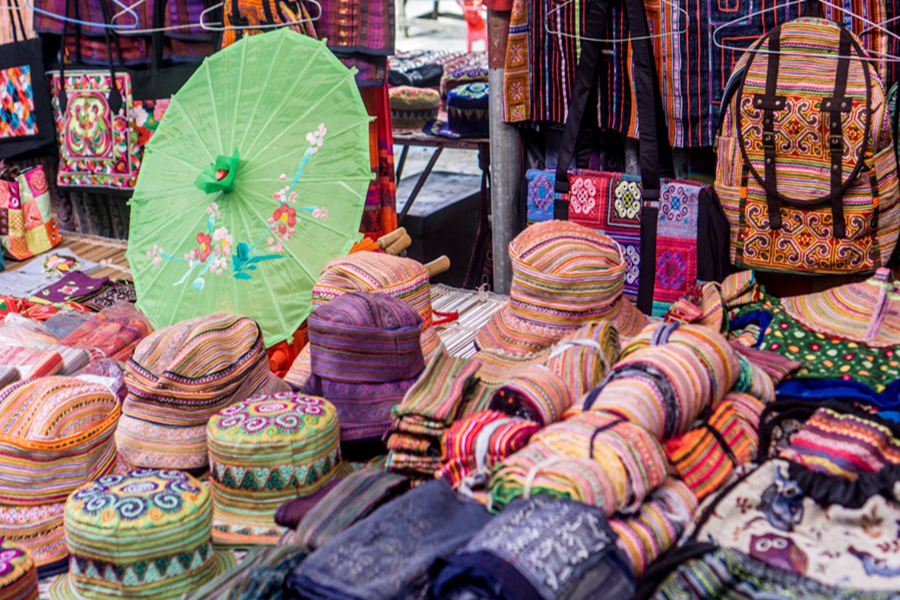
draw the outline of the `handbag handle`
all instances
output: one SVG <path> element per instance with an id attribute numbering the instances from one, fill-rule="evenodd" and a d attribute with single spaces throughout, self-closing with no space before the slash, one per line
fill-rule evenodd
<path id="1" fill-rule="evenodd" d="M 634 38 L 632 42 L 635 86 L 640 140 L 640 166 L 644 201 L 658 201 L 660 188 L 660 158 L 663 163 L 663 169 L 669 175 L 673 174 L 671 151 L 668 141 L 667 127 L 659 90 L 643 0 L 625 0 L 629 28 Z M 569 192 L 568 169 L 575 152 L 577 135 L 582 125 L 586 103 L 596 80 L 602 44 L 589 38 L 602 38 L 605 31 L 611 0 L 589 0 L 590 4 L 584 29 L 586 37 L 581 41 L 581 51 L 564 131 L 558 155 L 555 183 L 554 219 L 564 220 L 568 219 L 568 202 L 558 196 Z"/>
<path id="2" fill-rule="evenodd" d="M 15 14 L 16 19 L 10 18 L 10 27 L 14 43 L 20 41 L 18 38 L 15 23 L 17 19 L 22 36 L 22 41 L 28 40 L 28 38 L 24 23 L 23 17 L 21 13 L 21 8 L 17 0 L 9 0 L 8 9 L 6 9 Z"/>
<path id="3" fill-rule="evenodd" d="M 65 89 L 65 49 L 68 25 L 69 9 L 70 4 L 75 3 L 76 19 L 78 10 L 78 0 L 66 0 L 65 16 L 68 18 L 64 21 L 58 58 L 60 69 L 60 84 L 58 94 L 59 109 L 61 114 L 65 114 L 68 102 L 67 93 Z M 109 28 L 104 28 L 104 32 L 111 80 L 111 88 L 108 94 L 108 103 L 110 110 L 114 113 L 118 113 L 122 106 L 123 102 L 122 96 L 117 84 Z M 111 22 L 110 11 L 104 0 L 99 0 L 105 23 Z M 76 25 L 76 60 L 81 61 L 80 50 L 80 25 Z M 123 63 L 121 48 L 117 40 L 117 51 L 119 62 Z"/>
<path id="4" fill-rule="evenodd" d="M 786 196 L 778 191 L 777 179 L 777 148 L 775 138 L 775 113 L 786 108 L 788 98 L 777 95 L 777 80 L 780 68 L 782 27 L 778 26 L 769 35 L 766 86 L 764 94 L 755 94 L 752 99 L 753 107 L 762 112 L 762 127 L 765 179 L 752 164 L 747 153 L 743 130 L 742 100 L 745 81 L 757 52 L 750 54 L 739 89 L 735 114 L 738 142 L 744 163 L 754 178 L 765 191 L 770 229 L 774 231 L 783 228 L 780 203 L 796 205 L 830 203 L 832 211 L 833 237 L 839 239 L 846 238 L 846 227 L 843 208 L 843 195 L 845 188 L 860 174 L 869 143 L 868 133 L 872 122 L 872 87 L 871 74 L 867 65 L 863 64 L 866 87 L 866 102 L 865 133 L 858 159 L 848 179 L 843 180 L 844 135 L 841 114 L 852 111 L 852 100 L 845 95 L 849 73 L 851 49 L 856 51 L 861 60 L 865 54 L 857 41 L 843 24 L 837 23 L 840 32 L 837 69 L 833 96 L 822 100 L 820 111 L 829 128 L 828 138 L 831 161 L 830 191 L 810 202 L 799 201 Z"/>

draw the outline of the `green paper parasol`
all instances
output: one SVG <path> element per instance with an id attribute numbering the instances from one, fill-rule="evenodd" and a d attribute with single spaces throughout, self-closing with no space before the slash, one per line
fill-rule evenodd
<path id="1" fill-rule="evenodd" d="M 134 277 L 139 306 L 157 328 L 215 312 L 237 313 L 257 320 L 268 347 L 290 337 L 311 312 L 311 288 L 328 261 L 346 254 L 359 238 L 358 231 L 371 174 L 369 154 L 368 117 L 353 75 L 322 43 L 283 28 L 267 34 L 247 37 L 208 59 L 173 98 L 158 129 L 148 145 L 132 204 L 128 256 Z"/>

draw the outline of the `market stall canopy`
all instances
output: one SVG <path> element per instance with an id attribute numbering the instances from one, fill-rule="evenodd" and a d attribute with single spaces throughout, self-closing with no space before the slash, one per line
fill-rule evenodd
<path id="1" fill-rule="evenodd" d="M 139 305 L 157 328 L 216 312 L 238 313 L 259 322 L 267 347 L 289 338 L 311 311 L 311 289 L 327 262 L 347 253 L 359 236 L 358 232 L 367 189 L 372 176 L 369 157 L 368 116 L 353 75 L 322 43 L 286 29 L 247 38 L 208 58 L 172 100 L 160 127 L 150 142 L 133 198 L 128 257 L 133 271 Z"/>

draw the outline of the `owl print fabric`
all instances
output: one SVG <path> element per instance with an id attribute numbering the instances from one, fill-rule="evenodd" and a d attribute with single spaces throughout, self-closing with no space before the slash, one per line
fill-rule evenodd
<path id="1" fill-rule="evenodd" d="M 828 585 L 873 592 L 897 591 L 900 572 L 900 550 L 897 540 L 900 535 L 900 503 L 890 485 L 879 491 L 871 478 L 846 479 L 814 472 L 796 463 L 781 459 L 771 459 L 705 507 L 692 539 L 698 542 L 708 542 L 743 553 L 774 568 Z M 848 487 L 858 487 L 865 498 L 856 508 L 832 502 Z"/>

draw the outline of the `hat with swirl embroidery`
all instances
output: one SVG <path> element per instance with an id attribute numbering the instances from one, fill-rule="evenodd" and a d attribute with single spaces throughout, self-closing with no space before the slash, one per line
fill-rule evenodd
<path id="1" fill-rule="evenodd" d="M 141 341 L 127 365 L 125 379 L 128 390 L 116 436 L 119 453 L 130 466 L 137 467 L 193 470 L 207 466 L 206 424 L 217 411 L 256 394 L 286 391 L 288 386 L 269 371 L 267 357 L 260 328 L 253 320 L 237 315 L 218 313 L 160 329 Z"/>
<path id="2" fill-rule="evenodd" d="M 631 337 L 642 329 L 647 320 L 623 294 L 625 273 L 625 264 L 619 245 L 608 236 L 572 222 L 555 220 L 534 224 L 518 235 L 510 244 L 513 273 L 509 303 L 493 315 L 474 340 L 480 350 L 495 348 L 512 352 L 526 353 L 538 351 L 553 344 L 588 321 L 604 319 L 613 324 L 622 337 Z"/>
<path id="3" fill-rule="evenodd" d="M 20 546 L 6 540 L 0 539 L 0 597 L 4 600 L 38 600 L 39 596 L 38 591 L 37 568 L 29 553 Z"/>
<path id="4" fill-rule="evenodd" d="M 0 394 L 0 525 L 0 537 L 17 544 L 28 550 L 42 574 L 56 572 L 65 566 L 66 549 L 63 531 L 63 505 L 68 495 L 85 483 L 113 472 L 116 464 L 114 433 L 121 409 L 118 399 L 104 386 L 70 377 L 47 377 L 27 380 L 8 387 Z"/>
<path id="5" fill-rule="evenodd" d="M 122 474 L 105 476 L 73 493 L 66 502 L 65 529 L 70 555 L 68 573 L 55 581 L 50 589 L 50 596 L 55 600 L 107 600 L 113 598 L 144 598 L 158 600 L 180 598 L 236 564 L 231 554 L 214 551 L 211 538 L 212 508 L 211 495 L 199 481 L 184 472 L 143 469 Z"/>
<path id="6" fill-rule="evenodd" d="M 392 296 L 406 303 L 418 313 L 423 322 L 420 340 L 422 353 L 426 364 L 442 345 L 436 332 L 431 301 L 431 290 L 428 272 L 423 265 L 415 260 L 381 253 L 362 251 L 331 261 L 321 274 L 312 291 L 312 303 L 313 311 L 332 300 L 349 292 L 377 292 Z M 307 345 L 296 359 L 285 379 L 289 383 L 298 389 L 302 388 L 310 374 L 311 347 Z"/>
<path id="7" fill-rule="evenodd" d="M 447 95 L 447 119 L 431 121 L 426 127 L 425 131 L 430 134 L 453 138 L 470 137 L 480 137 L 484 138 L 489 136 L 489 84 L 485 82 L 474 82 L 457 86 L 449 91 Z"/>
<path id="8" fill-rule="evenodd" d="M 255 397 L 235 404 L 217 413 L 208 423 L 208 442 L 210 462 L 210 487 L 214 506 L 213 539 L 217 545 L 276 544 L 285 529 L 274 524 L 275 511 L 286 502 L 313 494 L 335 477 L 341 469 L 338 416 L 335 407 L 323 399 L 290 392 Z"/>

